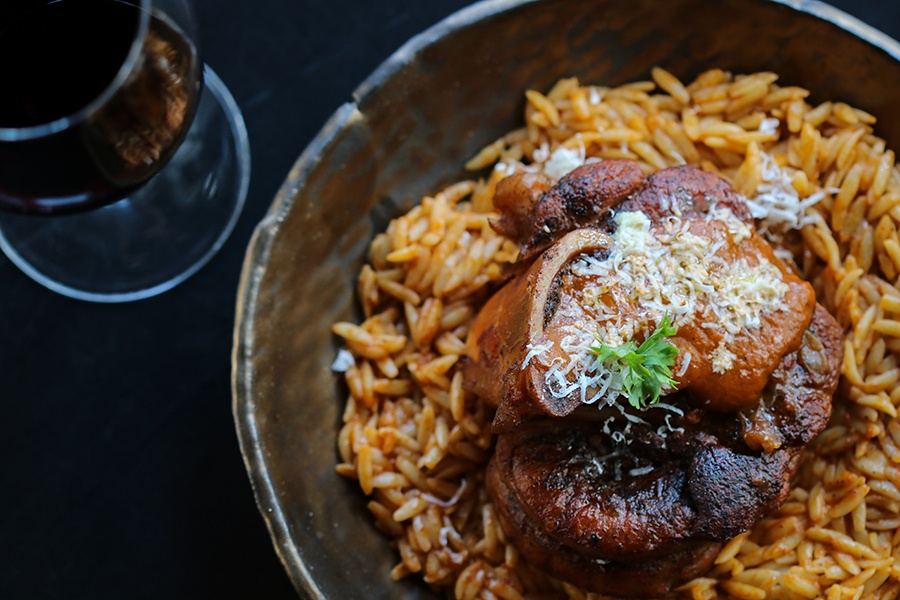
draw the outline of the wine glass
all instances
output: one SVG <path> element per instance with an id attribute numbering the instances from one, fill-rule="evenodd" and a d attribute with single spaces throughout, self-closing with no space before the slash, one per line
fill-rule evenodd
<path id="1" fill-rule="evenodd" d="M 249 143 L 240 111 L 224 84 L 199 58 L 193 18 L 187 0 L 2 0 L 0 10 L 0 206 L 0 248 L 22 271 L 48 288 L 74 298 L 102 302 L 123 302 L 149 297 L 170 289 L 200 269 L 222 245 L 233 228 L 243 206 L 249 183 Z"/>

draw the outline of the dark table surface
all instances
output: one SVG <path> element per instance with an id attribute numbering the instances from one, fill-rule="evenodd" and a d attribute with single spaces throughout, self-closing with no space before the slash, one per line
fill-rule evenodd
<path id="1" fill-rule="evenodd" d="M 297 598 L 273 550 L 246 476 L 233 427 L 230 393 L 230 357 L 236 290 L 245 247 L 292 164 L 331 113 L 349 98 L 355 86 L 404 41 L 468 3 L 464 0 L 195 0 L 204 57 L 228 85 L 242 109 L 250 135 L 253 169 L 247 204 L 231 238 L 211 263 L 182 285 L 158 297 L 129 304 L 102 305 L 68 299 L 41 288 L 0 254 L 0 403 L 0 599 L 82 598 Z M 900 3 L 877 0 L 836 0 L 831 3 L 900 40 Z"/>

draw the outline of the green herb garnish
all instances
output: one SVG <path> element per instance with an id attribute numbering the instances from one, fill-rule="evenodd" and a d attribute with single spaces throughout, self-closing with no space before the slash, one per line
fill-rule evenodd
<path id="1" fill-rule="evenodd" d="M 671 368 L 674 364 L 678 349 L 665 338 L 677 334 L 677 329 L 672 326 L 666 313 L 661 322 L 651 335 L 638 346 L 631 340 L 617 347 L 612 347 L 601 342 L 600 346 L 591 348 L 597 355 L 597 360 L 611 369 L 628 370 L 623 381 L 623 389 L 627 393 L 629 402 L 633 407 L 640 409 L 659 401 L 660 393 L 663 386 L 675 387 L 677 382 L 672 379 Z"/>

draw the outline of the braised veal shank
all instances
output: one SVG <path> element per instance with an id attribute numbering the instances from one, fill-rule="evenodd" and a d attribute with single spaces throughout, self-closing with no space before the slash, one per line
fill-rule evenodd
<path id="1" fill-rule="evenodd" d="M 542 174 L 512 175 L 498 185 L 494 205 L 501 214 L 494 227 L 521 245 L 520 258 L 511 280 L 488 301 L 474 322 L 467 341 L 466 388 L 497 406 L 494 429 L 498 436 L 486 483 L 505 531 L 527 560 L 555 576 L 589 590 L 624 597 L 656 597 L 708 569 L 722 545 L 784 502 L 803 447 L 825 427 L 837 383 L 842 347 L 840 326 L 815 300 L 812 287 L 786 268 L 754 228 L 743 199 L 723 179 L 690 166 L 667 169 L 645 178 L 636 164 L 625 161 L 603 161 L 579 167 L 554 184 Z M 625 401 L 620 381 L 594 364 L 579 331 L 591 332 L 599 342 L 645 339 L 660 322 L 662 309 L 672 312 L 679 331 L 668 339 L 679 351 L 672 371 L 677 384 L 664 391 L 659 405 L 638 408 Z M 675 298 L 682 271 L 689 300 Z"/>

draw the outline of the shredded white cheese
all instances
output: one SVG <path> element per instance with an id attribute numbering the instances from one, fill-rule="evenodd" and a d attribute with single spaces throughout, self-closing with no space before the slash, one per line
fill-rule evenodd
<path id="1" fill-rule="evenodd" d="M 549 143 L 544 142 L 532 152 L 531 161 L 527 164 L 513 160 L 506 162 L 498 162 L 494 168 L 507 176 L 520 172 L 527 173 L 541 173 L 555 180 L 560 179 L 582 165 L 601 162 L 600 158 L 586 155 L 586 150 L 584 144 L 580 140 L 581 133 L 574 136 L 579 140 L 579 145 L 574 149 L 561 146 L 551 150 Z"/>
<path id="2" fill-rule="evenodd" d="M 617 346 L 633 338 L 640 333 L 649 334 L 648 325 L 659 323 L 666 313 L 676 327 L 694 320 L 698 311 L 709 310 L 715 314 L 714 325 L 732 336 L 744 328 L 760 326 L 760 314 L 766 309 L 779 308 L 787 287 L 778 268 L 766 260 L 752 266 L 742 259 L 738 264 L 727 264 L 717 253 L 727 242 L 721 229 L 713 229 L 714 237 L 697 236 L 690 229 L 690 221 L 672 218 L 665 221 L 663 231 L 651 230 L 650 220 L 641 212 L 624 212 L 615 216 L 617 228 L 611 253 L 605 261 L 586 256 L 573 263 L 574 275 L 594 278 L 596 285 L 586 286 L 580 302 L 565 305 L 572 310 L 587 309 L 597 317 L 596 338 L 607 344 Z M 738 243 L 750 235 L 749 227 L 736 218 L 727 208 L 718 208 L 711 212 L 717 220 L 723 223 L 728 234 Z M 587 314 L 571 314 L 575 323 Z"/>
<path id="3" fill-rule="evenodd" d="M 588 255 L 580 257 L 571 264 L 572 277 L 585 278 L 577 298 L 564 294 L 557 308 L 558 340 L 530 346 L 522 367 L 536 360 L 546 367 L 545 382 L 552 395 L 561 398 L 578 394 L 582 403 L 618 407 L 626 426 L 609 434 L 624 441 L 632 423 L 647 423 L 625 411 L 618 398 L 626 396 L 623 387 L 625 373 L 599 365 L 592 347 L 602 343 L 618 346 L 641 335 L 646 337 L 667 313 L 676 328 L 702 317 L 703 325 L 716 330 L 723 341 L 710 358 L 715 372 L 721 373 L 733 368 L 736 357 L 727 347 L 742 330 L 761 327 L 763 313 L 785 309 L 784 297 L 788 289 L 778 266 L 764 260 L 752 265 L 745 258 L 735 263 L 725 261 L 718 253 L 729 244 L 739 243 L 752 235 L 750 228 L 725 207 L 713 207 L 708 218 L 718 222 L 701 229 L 703 236 L 691 230 L 691 221 L 672 216 L 655 228 L 642 212 L 619 212 L 614 218 L 617 227 L 609 255 L 602 259 Z M 683 375 L 692 357 L 685 354 L 677 374 Z M 671 411 L 672 405 L 655 405 Z"/>
<path id="4" fill-rule="evenodd" d="M 543 166 L 544 173 L 548 176 L 555 179 L 559 179 L 585 163 L 585 149 L 583 145 L 579 145 L 578 149 L 569 149 L 561 146 L 554 150 L 546 160 Z"/>
<path id="5" fill-rule="evenodd" d="M 780 125 L 780 119 L 772 117 L 768 117 L 763 119 L 760 123 L 758 130 L 759 132 L 767 134 L 771 134 L 776 133 Z"/>
<path id="6" fill-rule="evenodd" d="M 514 161 L 508 162 L 510 163 L 499 162 L 495 165 L 494 170 L 500 172 L 507 177 L 512 175 L 516 173 L 519 164 Z"/>
<path id="7" fill-rule="evenodd" d="M 686 373 L 691 361 L 692 356 L 689 351 L 685 351 L 682 357 L 682 361 L 681 365 L 678 370 L 675 374 L 676 377 L 682 377 Z"/>
<path id="8" fill-rule="evenodd" d="M 718 373 L 724 373 L 732 368 L 736 357 L 734 353 L 727 349 L 724 343 L 720 343 L 712 353 L 712 364 L 713 372 Z"/>
<path id="9" fill-rule="evenodd" d="M 654 471 L 655 467 L 651 465 L 646 466 L 638 468 L 630 469 L 628 473 L 629 476 L 634 477 L 643 475 L 648 474 Z"/>
<path id="10" fill-rule="evenodd" d="M 760 233 L 772 241 L 779 241 L 789 229 L 799 229 L 812 222 L 812 217 L 807 214 L 809 208 L 821 201 L 828 194 L 837 193 L 837 189 L 820 190 L 802 199 L 792 183 L 792 170 L 786 167 L 781 167 L 771 155 L 761 151 L 762 164 L 761 169 L 761 181 L 753 198 L 747 199 L 747 205 L 753 218 L 759 220 Z M 762 132 L 766 121 L 759 127 Z"/>
<path id="11" fill-rule="evenodd" d="M 453 506 L 458 502 L 465 490 L 467 485 L 466 478 L 461 478 L 460 486 L 451 498 L 446 501 L 440 499 L 426 492 L 420 493 L 421 497 L 431 503 L 441 507 L 446 508 Z"/>
<path id="12" fill-rule="evenodd" d="M 548 350 L 552 349 L 552 342 L 548 342 L 543 344 L 534 345 L 529 342 L 526 346 L 528 352 L 522 362 L 521 369 L 524 370 L 530 363 L 534 357 L 547 352 Z"/>
<path id="13" fill-rule="evenodd" d="M 340 349 L 337 354 L 331 366 L 332 371 L 342 373 L 346 372 L 355 362 L 354 358 L 351 352 L 345 349 Z"/>
<path id="14" fill-rule="evenodd" d="M 540 146 L 533 151 L 532 156 L 533 161 L 537 163 L 543 163 L 547 161 L 550 157 L 550 148 L 548 142 L 543 142 Z"/>

